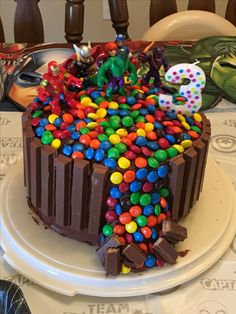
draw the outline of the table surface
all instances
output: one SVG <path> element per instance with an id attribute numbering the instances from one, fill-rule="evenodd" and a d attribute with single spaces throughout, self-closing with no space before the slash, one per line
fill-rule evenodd
<path id="1" fill-rule="evenodd" d="M 27 302 L 33 314 L 49 313 L 52 314 L 101 314 L 105 313 L 138 314 L 186 314 L 193 313 L 226 314 L 235 313 L 236 303 L 235 293 L 236 289 L 236 237 L 224 255 L 215 265 L 195 279 L 168 292 L 143 296 L 128 298 L 102 298 L 79 295 L 73 297 L 69 297 L 58 294 L 43 288 L 35 284 L 14 271 L 3 259 L 3 252 L 0 247 L 0 279 L 11 280 L 21 287 L 25 296 Z M 212 136 L 209 151 L 209 155 L 215 159 L 225 172 L 236 189 L 236 105 L 222 99 L 220 103 L 215 107 L 205 112 L 207 116 L 211 121 L 212 127 Z M 18 107 L 10 103 L 4 98 L 0 103 L 0 185 L 11 166 L 15 164 L 22 156 L 21 112 Z"/>

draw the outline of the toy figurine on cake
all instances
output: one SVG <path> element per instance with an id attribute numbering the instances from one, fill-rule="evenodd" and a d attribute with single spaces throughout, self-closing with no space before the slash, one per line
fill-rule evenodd
<path id="1" fill-rule="evenodd" d="M 141 61 L 149 63 L 150 71 L 145 78 L 137 79 L 137 69 L 130 60 L 128 47 L 122 42 L 120 47 L 109 46 L 106 59 L 96 71 L 97 84 L 92 83 L 89 77 L 94 64 L 100 64 L 91 58 L 90 48 L 86 46 L 76 47 L 77 59 L 70 58 L 59 67 L 59 76 L 52 75 L 53 79 L 49 87 L 53 89 L 46 97 L 37 97 L 23 115 L 24 165 L 28 200 L 31 207 L 42 219 L 48 225 L 65 236 L 97 246 L 97 254 L 108 275 L 126 274 L 131 271 L 138 272 L 154 267 L 161 267 L 164 263 L 175 264 L 179 255 L 175 245 L 187 238 L 187 230 L 177 222 L 188 214 L 199 198 L 202 187 L 210 135 L 210 124 L 203 113 L 198 113 L 201 101 L 201 92 L 205 83 L 204 72 L 194 64 L 180 64 L 168 69 L 162 48 L 154 46 L 149 58 L 145 52 L 141 55 Z M 166 69 L 165 80 L 173 84 L 181 84 L 187 77 L 189 84 L 180 86 L 177 94 L 167 94 L 160 81 L 159 72 L 161 64 Z M 84 82 L 77 90 L 68 89 L 67 73 Z M 53 111 L 53 100 L 58 93 L 56 99 L 59 112 Z M 54 85 L 54 77 L 58 77 L 58 82 Z"/>

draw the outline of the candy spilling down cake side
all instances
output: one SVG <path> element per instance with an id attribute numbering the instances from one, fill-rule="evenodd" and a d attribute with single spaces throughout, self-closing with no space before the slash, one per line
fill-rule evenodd
<path id="1" fill-rule="evenodd" d="M 203 113 L 198 113 L 201 101 L 201 91 L 206 83 L 203 71 L 195 65 L 183 64 L 169 67 L 162 48 L 158 47 L 136 54 L 123 45 L 110 43 L 104 47 L 100 47 L 100 56 L 94 57 L 92 48 L 86 46 L 76 47 L 76 53 L 60 65 L 54 61 L 50 62 L 38 90 L 38 97 L 28 107 L 22 118 L 24 150 L 24 176 L 29 206 L 41 217 L 44 222 L 59 233 L 71 238 L 97 246 L 97 254 L 107 273 L 111 275 L 161 266 L 166 262 L 171 264 L 175 263 L 179 255 L 174 245 L 187 237 L 187 230 L 177 222 L 186 215 L 199 198 L 203 183 L 210 133 L 210 124 Z M 165 79 L 160 80 L 159 70 L 164 65 Z M 145 65 L 147 70 L 141 77 L 136 74 Z M 184 78 L 188 80 L 187 85 L 180 85 Z M 178 88 L 173 87 L 178 82 Z"/>

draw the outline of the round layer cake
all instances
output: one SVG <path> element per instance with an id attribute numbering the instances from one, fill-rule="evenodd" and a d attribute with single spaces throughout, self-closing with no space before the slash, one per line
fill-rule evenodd
<path id="1" fill-rule="evenodd" d="M 210 123 L 203 113 L 196 113 L 191 116 L 161 111 L 158 102 L 159 94 L 165 92 L 160 88 L 142 86 L 140 83 L 131 87 L 127 85 L 125 95 L 114 94 L 112 99 L 107 99 L 104 91 L 98 90 L 96 86 L 79 91 L 73 104 L 68 105 L 61 94 L 60 109 L 56 114 L 50 106 L 37 98 L 27 109 L 22 118 L 24 151 L 24 164 L 25 182 L 29 204 L 45 223 L 61 234 L 68 237 L 94 245 L 100 245 L 98 252 L 103 264 L 115 264 L 113 258 L 118 264 L 117 269 L 109 272 L 116 275 L 120 270 L 124 272 L 157 266 L 168 259 L 161 251 L 165 245 L 172 245 L 163 249 L 168 253 L 179 238 L 173 238 L 173 228 L 178 228 L 176 223 L 189 212 L 199 198 L 203 183 L 210 133 Z M 165 239 L 168 243 L 155 245 L 163 234 L 163 228 L 168 228 Z M 142 259 L 136 260 L 139 253 Z M 106 269 L 109 274 L 108 265 Z"/>

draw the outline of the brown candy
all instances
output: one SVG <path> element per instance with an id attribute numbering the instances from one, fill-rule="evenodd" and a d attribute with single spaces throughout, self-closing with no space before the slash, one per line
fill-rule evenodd
<path id="1" fill-rule="evenodd" d="M 129 261 L 133 263 L 135 268 L 140 268 L 144 265 L 145 259 L 145 255 L 144 253 L 136 244 L 132 243 L 127 245 L 126 245 L 122 251 L 122 255 Z"/>
<path id="2" fill-rule="evenodd" d="M 166 262 L 170 264 L 174 264 L 176 262 L 178 255 L 178 254 L 172 245 L 166 240 L 163 238 L 161 237 L 154 243 L 153 247 L 154 251 Z"/>

